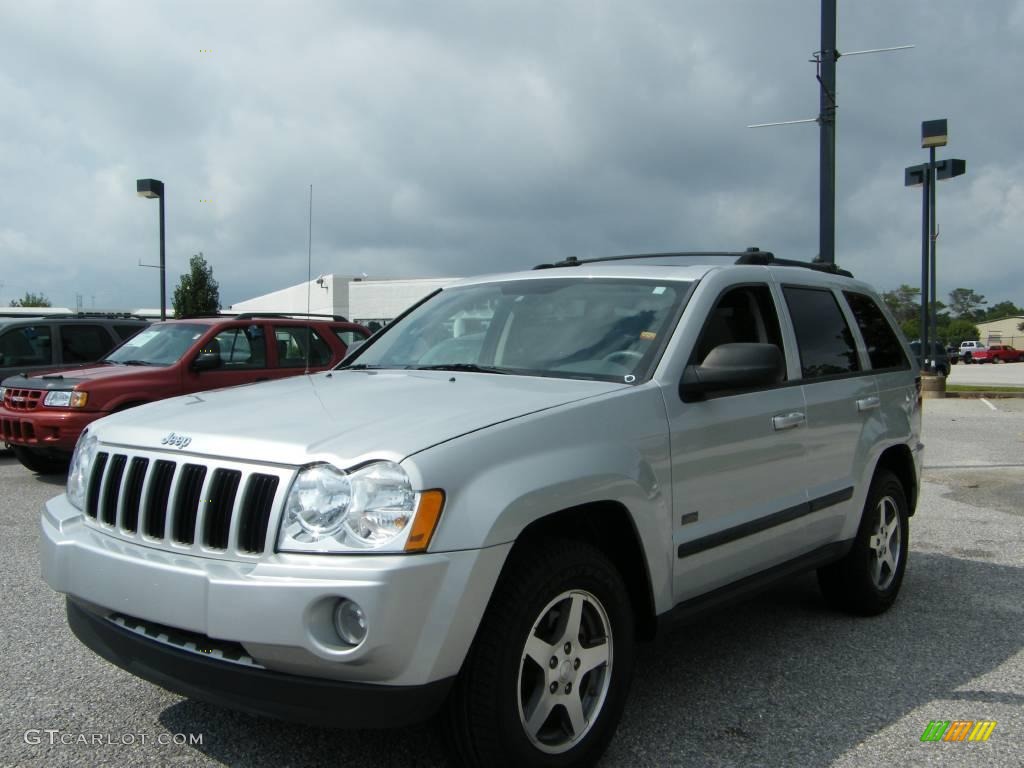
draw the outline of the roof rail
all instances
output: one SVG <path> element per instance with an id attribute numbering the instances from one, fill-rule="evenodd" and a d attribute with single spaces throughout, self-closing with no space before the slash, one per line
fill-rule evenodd
<path id="1" fill-rule="evenodd" d="M 346 317 L 339 315 L 307 313 L 296 312 L 286 313 L 272 312 L 252 311 L 239 314 L 233 318 L 237 320 L 246 319 L 271 318 L 291 319 L 314 318 L 325 318 L 341 322 L 349 322 Z"/>
<path id="2" fill-rule="evenodd" d="M 687 258 L 720 257 L 733 258 L 735 264 L 742 265 L 787 266 L 795 266 L 853 278 L 852 273 L 831 263 L 802 261 L 776 258 L 772 252 L 764 251 L 757 247 L 751 247 L 742 252 L 728 251 L 696 251 L 629 254 L 583 259 L 571 256 L 559 262 L 535 265 L 534 270 L 564 267 L 573 267 L 591 263 L 658 258 Z"/>
<path id="3" fill-rule="evenodd" d="M 533 269 L 541 269 L 577 266 L 590 263 L 656 258 L 682 258 L 723 257 L 738 258 L 751 253 L 765 255 L 772 258 L 771 253 L 763 252 L 755 247 L 742 252 L 726 251 L 696 251 L 629 254 L 582 259 L 572 256 L 561 261 L 549 264 L 539 264 Z"/>
<path id="4" fill-rule="evenodd" d="M 786 259 L 778 259 L 771 253 L 749 250 L 736 260 L 735 264 L 773 266 L 788 266 L 805 268 L 852 278 L 854 277 L 850 271 L 843 269 L 832 263 L 814 261 L 810 262 Z"/>

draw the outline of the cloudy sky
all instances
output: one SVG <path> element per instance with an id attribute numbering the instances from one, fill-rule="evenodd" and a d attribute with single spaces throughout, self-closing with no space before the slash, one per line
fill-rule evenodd
<path id="1" fill-rule="evenodd" d="M 818 129 L 814 124 L 748 130 L 748 123 L 816 117 L 819 96 L 809 55 L 819 47 L 819 0 L 463 0 L 334 2 L 0 2 L 0 304 L 32 290 L 63 306 L 134 307 L 159 305 L 157 271 L 137 266 L 158 261 L 158 205 L 134 195 L 137 177 L 161 178 L 167 186 L 167 270 L 169 296 L 192 253 L 202 251 L 215 271 L 224 305 L 305 280 L 309 184 L 313 185 L 312 272 L 376 277 L 464 275 L 527 267 L 552 258 L 669 249 L 739 249 L 755 244 L 788 258 L 810 259 L 817 253 Z M 962 286 L 1024 305 L 1024 109 L 1018 82 L 1024 67 L 1024 0 L 839 0 L 838 47 L 841 52 L 914 43 L 915 50 L 840 59 L 838 77 L 837 261 L 883 290 L 920 279 L 920 190 L 903 187 L 903 168 L 927 159 L 919 145 L 921 120 L 948 117 L 951 144 L 939 154 L 967 159 L 968 173 L 939 187 L 939 292 Z"/>

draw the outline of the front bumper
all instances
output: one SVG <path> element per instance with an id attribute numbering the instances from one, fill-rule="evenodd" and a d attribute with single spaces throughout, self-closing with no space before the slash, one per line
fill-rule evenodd
<path id="1" fill-rule="evenodd" d="M 70 452 L 74 450 L 77 441 L 83 430 L 91 423 L 107 415 L 103 412 L 93 411 L 76 411 L 64 409 L 40 407 L 32 410 L 13 410 L 0 406 L 0 441 L 31 448 L 47 448 Z"/>
<path id="2" fill-rule="evenodd" d="M 427 719 L 440 708 L 455 678 L 450 678 L 419 686 L 391 686 L 342 682 L 290 675 L 226 663 L 149 641 L 133 632 L 115 625 L 88 606 L 67 598 L 67 614 L 69 626 L 80 641 L 103 658 L 139 677 L 180 695 L 255 714 L 314 725 L 356 728 L 379 727 L 398 727 Z"/>
<path id="3" fill-rule="evenodd" d="M 397 686 L 421 686 L 454 676 L 460 668 L 511 544 L 476 550 L 414 555 L 302 555 L 271 553 L 254 562 L 220 560 L 153 548 L 111 536 L 60 496 L 47 502 L 41 521 L 41 573 L 51 587 L 89 605 L 98 617 L 114 614 L 195 634 L 200 638 L 239 644 L 255 663 L 271 672 L 329 680 Z M 333 630 L 332 609 L 342 596 L 362 606 L 369 624 L 366 639 L 357 648 L 344 647 Z"/>

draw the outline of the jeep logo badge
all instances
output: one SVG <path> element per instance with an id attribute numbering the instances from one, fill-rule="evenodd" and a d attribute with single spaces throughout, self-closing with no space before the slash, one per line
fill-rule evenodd
<path id="1" fill-rule="evenodd" d="M 161 444 L 179 448 L 182 449 L 188 446 L 191 442 L 191 437 L 176 434 L 173 431 L 161 440 Z"/>

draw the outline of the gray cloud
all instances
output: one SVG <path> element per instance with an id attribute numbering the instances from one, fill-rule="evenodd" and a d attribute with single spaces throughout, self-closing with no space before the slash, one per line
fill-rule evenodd
<path id="1" fill-rule="evenodd" d="M 809 54 L 818 47 L 818 0 L 654 2 L 461 2 L 243 4 L 5 4 L 0 47 L 0 279 L 3 304 L 27 290 L 44 292 L 57 304 L 73 306 L 76 292 L 100 306 L 156 306 L 155 272 L 135 265 L 157 260 L 156 204 L 134 197 L 135 178 L 160 177 L 167 185 L 169 291 L 192 253 L 202 250 L 213 266 L 226 304 L 305 279 L 308 185 L 314 186 L 313 271 L 391 276 L 468 274 L 518 268 L 563 255 L 758 245 L 788 257 L 812 258 L 817 250 L 817 130 L 814 124 L 749 130 L 748 123 L 816 116 L 818 96 Z M 1022 67 L 1023 3 L 995 0 L 981 6 L 949 0 L 840 2 L 840 51 L 914 43 L 913 51 L 843 58 L 839 62 L 838 260 L 882 289 L 919 279 L 920 195 L 902 186 L 902 168 L 926 159 L 918 147 L 920 120 L 949 117 L 952 145 L 941 154 L 968 159 L 968 175 L 939 188 L 940 292 L 962 285 L 1024 304 L 1024 268 L 1019 266 L 1024 165 L 1015 150 L 1022 116 L 1014 76 Z"/>

